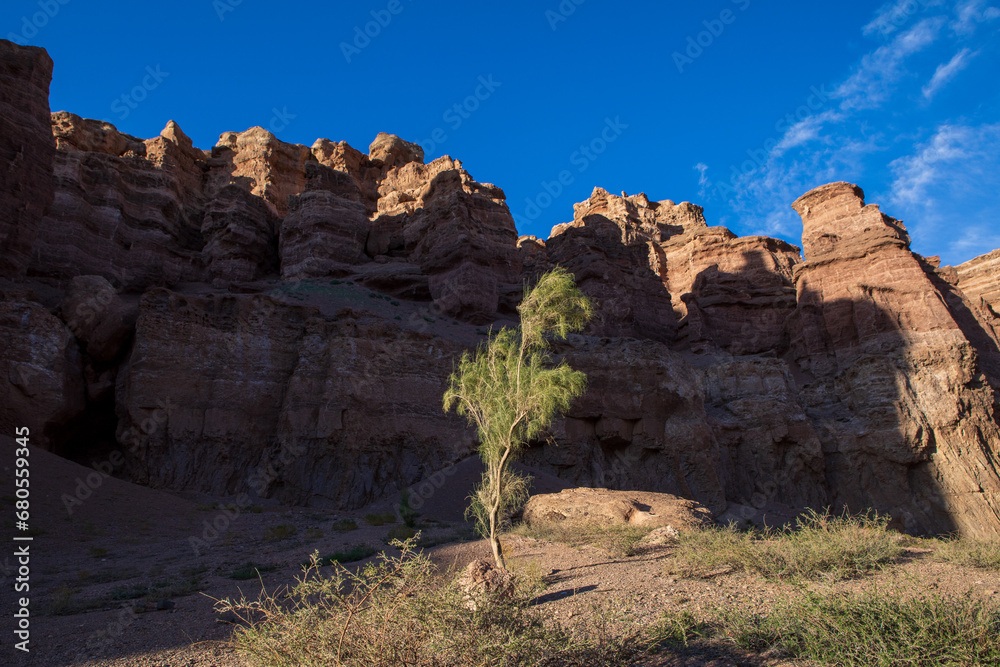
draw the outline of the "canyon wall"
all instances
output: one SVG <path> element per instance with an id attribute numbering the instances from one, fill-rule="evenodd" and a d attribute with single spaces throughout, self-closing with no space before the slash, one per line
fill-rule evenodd
<path id="1" fill-rule="evenodd" d="M 905 226 L 866 202 L 858 186 L 835 182 L 807 193 L 793 204 L 804 222 L 802 249 L 766 236 L 741 237 L 707 223 L 699 206 L 595 190 L 548 239 L 518 236 L 501 188 L 474 180 L 459 161 L 446 156 L 426 164 L 420 146 L 380 133 L 365 154 L 344 143 L 319 138 L 311 147 L 285 143 L 261 128 L 224 133 L 212 150 L 199 150 L 173 121 L 151 140 L 133 138 L 102 122 L 47 109 L 51 62 L 43 51 L 0 42 L 0 150 L 24 169 L 8 170 L 0 204 L 0 397 L 0 428 L 29 423 L 47 448 L 87 463 L 120 449 L 126 462 L 118 474 L 154 487 L 225 495 L 243 493 L 294 504 L 352 508 L 396 492 L 475 452 L 474 433 L 458 417 L 442 413 L 441 396 L 456 356 L 487 339 L 489 328 L 514 325 L 522 286 L 556 264 L 568 268 L 598 308 L 588 329 L 557 344 L 556 353 L 589 376 L 588 391 L 525 453 L 525 462 L 580 485 L 670 492 L 702 502 L 724 519 L 757 521 L 791 516 L 801 508 L 876 509 L 908 531 L 999 535 L 1000 353 L 997 252 L 953 268 L 912 253 Z"/>

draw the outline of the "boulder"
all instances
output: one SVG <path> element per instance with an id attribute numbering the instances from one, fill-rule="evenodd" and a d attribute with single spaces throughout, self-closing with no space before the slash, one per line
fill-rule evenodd
<path id="1" fill-rule="evenodd" d="M 713 524 L 713 516 L 710 510 L 699 503 L 669 494 L 631 491 L 617 491 L 600 488 L 575 488 L 564 490 L 558 493 L 534 495 L 530 497 L 523 510 L 523 520 L 530 525 L 534 524 L 557 523 L 606 526 L 633 525 L 659 528 L 668 526 L 677 531 L 687 531 L 705 527 Z"/>

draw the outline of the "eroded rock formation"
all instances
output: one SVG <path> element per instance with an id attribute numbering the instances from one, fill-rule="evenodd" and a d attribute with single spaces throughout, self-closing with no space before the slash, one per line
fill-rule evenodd
<path id="1" fill-rule="evenodd" d="M 1000 534 L 1000 429 L 1000 327 L 996 252 L 952 268 L 911 253 L 905 227 L 866 202 L 857 186 L 836 182 L 806 194 L 793 204 L 804 220 L 803 251 L 783 241 L 708 226 L 699 206 L 595 190 L 549 238 L 518 237 L 501 188 L 474 180 L 458 160 L 445 156 L 426 164 L 418 145 L 381 133 L 366 153 L 320 138 L 310 147 L 282 142 L 262 128 L 224 133 L 210 152 L 199 150 L 173 121 L 155 138 L 140 141 L 105 123 L 47 109 L 50 62 L 44 52 L 0 41 L 0 150 L 10 163 L 0 195 L 0 398 L 0 427 L 29 424 L 39 443 L 82 460 L 108 446 L 123 450 L 131 479 L 170 489 L 274 498 L 293 503 L 353 508 L 392 493 L 475 451 L 473 433 L 459 418 L 442 413 L 440 398 L 455 356 L 485 339 L 486 327 L 514 324 L 521 285 L 557 264 L 567 267 L 597 303 L 598 316 L 586 332 L 558 344 L 555 352 L 588 375 L 589 389 L 525 455 L 525 462 L 579 485 L 673 494 L 702 504 L 723 519 L 779 521 L 804 508 L 877 509 L 911 532 L 959 531 L 980 536 Z"/>

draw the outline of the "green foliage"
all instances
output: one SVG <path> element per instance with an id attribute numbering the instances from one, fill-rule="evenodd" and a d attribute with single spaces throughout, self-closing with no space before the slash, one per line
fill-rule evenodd
<path id="1" fill-rule="evenodd" d="M 991 540 L 955 539 L 942 541 L 938 544 L 934 552 L 935 558 L 939 560 L 977 568 L 1000 571 L 1000 540 Z"/>
<path id="2" fill-rule="evenodd" d="M 396 523 L 396 517 L 394 513 L 390 512 L 386 512 L 384 513 L 370 513 L 365 515 L 365 522 L 372 526 L 381 526 L 387 524 Z"/>
<path id="3" fill-rule="evenodd" d="M 411 528 L 415 528 L 419 514 L 410 504 L 409 499 L 409 492 L 404 489 L 401 493 L 400 503 L 398 507 L 399 516 L 401 517 L 405 525 Z"/>
<path id="4" fill-rule="evenodd" d="M 952 665 L 1000 665 L 1000 610 L 995 603 L 984 602 L 973 595 L 907 597 L 883 589 L 853 595 L 808 593 L 777 608 L 767 615 L 747 615 L 731 611 L 723 614 L 718 630 L 720 635 L 746 649 L 757 652 L 778 652 L 796 658 L 803 658 L 825 664 L 846 666 L 897 665 L 927 666 Z"/>
<path id="5" fill-rule="evenodd" d="M 753 572 L 768 578 L 778 579 L 827 577 L 834 579 L 854 578 L 891 564 L 902 553 L 904 536 L 888 530 L 888 519 L 877 515 L 839 516 L 820 514 L 811 510 L 798 519 L 798 525 L 779 531 L 755 531 L 742 532 L 732 527 L 681 532 L 671 565 L 678 574 L 694 576 L 722 567 Z"/>
<path id="6" fill-rule="evenodd" d="M 567 410 L 575 398 L 582 394 L 586 383 L 586 375 L 570 368 L 565 361 L 553 365 L 549 348 L 551 338 L 565 338 L 569 333 L 582 329 L 593 314 L 593 304 L 577 288 L 571 275 L 560 267 L 541 277 L 536 285 L 527 291 L 519 307 L 520 327 L 502 328 L 473 353 L 464 353 L 451 377 L 442 401 L 445 411 L 455 410 L 477 428 L 480 455 L 486 465 L 482 483 L 474 493 L 470 509 L 482 534 L 490 538 L 497 564 L 504 567 L 498 536 L 510 512 L 527 496 L 528 480 L 509 469 L 509 464 L 531 440 L 540 437 L 558 414 Z"/>
<path id="7" fill-rule="evenodd" d="M 614 626 L 601 622 L 607 614 L 595 614 L 597 621 L 580 620 L 572 630 L 545 617 L 544 611 L 531 602 L 538 589 L 529 581 L 518 584 L 512 597 L 491 596 L 490 604 L 470 606 L 460 587 L 442 579 L 431 560 L 415 550 L 415 539 L 395 544 L 403 551 L 398 558 L 382 554 L 378 559 L 354 570 L 335 563 L 331 574 L 320 574 L 320 560 L 315 553 L 292 589 L 283 595 L 268 595 L 265 590 L 257 599 L 220 600 L 216 611 L 233 613 L 240 619 L 233 632 L 233 642 L 238 651 L 256 665 L 271 667 L 396 667 L 402 665 L 478 666 L 489 667 L 528 665 L 553 667 L 586 665 L 594 667 L 633 664 L 652 649 L 655 642 L 642 623 L 622 619 Z"/>
<path id="8" fill-rule="evenodd" d="M 345 532 L 355 530 L 359 527 L 358 526 L 355 520 L 348 518 L 344 518 L 334 522 L 332 526 L 333 530 L 340 532 Z"/>
<path id="9" fill-rule="evenodd" d="M 347 563 L 362 560 L 376 553 L 377 550 L 369 545 L 362 544 L 351 547 L 344 551 L 336 552 L 318 559 L 318 566 L 328 566 L 337 563 Z"/>
<path id="10" fill-rule="evenodd" d="M 387 543 L 406 540 L 414 537 L 417 531 L 414 528 L 404 525 L 392 527 L 389 532 L 386 539 Z"/>

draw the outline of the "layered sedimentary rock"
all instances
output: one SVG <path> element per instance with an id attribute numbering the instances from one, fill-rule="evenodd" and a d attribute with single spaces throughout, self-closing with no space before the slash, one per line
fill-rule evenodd
<path id="1" fill-rule="evenodd" d="M 900 222 L 883 214 L 876 205 L 865 205 L 861 188 L 847 183 L 834 183 L 809 192 L 793 204 L 803 218 L 805 263 L 797 267 L 798 309 L 791 323 L 794 356 L 801 370 L 813 376 L 802 397 L 822 439 L 833 503 L 857 509 L 873 507 L 893 515 L 909 530 L 956 531 L 980 536 L 1000 534 L 1000 482 L 997 455 L 1000 450 L 1000 433 L 995 414 L 995 388 L 987 382 L 978 358 L 994 351 L 974 347 L 920 258 L 910 251 L 908 234 Z"/>
<path id="2" fill-rule="evenodd" d="M 157 288 L 143 296 L 131 360 L 118 380 L 119 439 L 139 431 L 148 420 L 157 425 L 130 450 L 127 464 L 134 479 L 156 487 L 195 488 L 218 494 L 247 492 L 288 502 L 355 508 L 419 480 L 426 470 L 439 468 L 472 452 L 473 442 L 462 421 L 442 414 L 439 401 L 458 345 L 348 310 L 327 316 L 310 307 L 291 305 L 269 296 L 217 295 L 197 299 Z M 152 415 L 162 406 L 170 406 L 166 418 L 158 423 Z"/>
<path id="3" fill-rule="evenodd" d="M 364 251 L 369 231 L 369 223 L 359 190 L 350 175 L 318 163 L 307 163 L 306 168 L 306 181 L 305 192 L 289 197 L 289 212 L 282 222 L 280 238 L 280 258 L 282 277 L 287 278 L 302 278 L 340 276 L 350 273 L 353 266 L 370 261 Z"/>
<path id="4" fill-rule="evenodd" d="M 226 132 L 221 135 L 208 160 L 209 170 L 206 189 L 210 195 L 230 184 L 234 184 L 265 200 L 279 218 L 287 213 L 288 197 L 302 191 L 305 184 L 305 162 L 315 159 L 307 146 L 282 142 L 271 133 L 260 127 L 254 127 L 242 132 Z"/>
<path id="5" fill-rule="evenodd" d="M 125 135 L 116 137 L 112 129 L 102 128 L 103 135 L 95 140 L 89 127 L 77 132 L 65 128 L 71 118 L 59 117 L 55 120 L 66 135 L 91 135 L 91 140 L 78 142 L 83 146 L 113 151 L 57 150 L 54 162 L 56 196 L 47 214 L 40 222 L 29 271 L 31 275 L 66 280 L 81 274 L 102 276 L 127 289 L 139 289 L 163 281 L 169 283 L 203 278 L 200 187 L 202 167 L 187 138 L 170 124 L 160 137 L 144 142 L 146 157 L 127 150 L 119 156 L 111 154 L 130 141 Z"/>
<path id="6" fill-rule="evenodd" d="M 446 156 L 426 165 L 413 161 L 390 171 L 380 185 L 379 211 L 372 223 L 367 249 L 370 255 L 405 256 L 428 276 L 428 287 L 436 309 L 441 313 L 479 323 L 492 321 L 497 311 L 504 286 L 518 282 L 521 266 L 516 247 L 517 233 L 502 190 L 494 185 L 476 182 L 460 163 Z"/>
<path id="7" fill-rule="evenodd" d="M 1000 249 L 973 259 L 955 267 L 958 279 L 958 287 L 973 300 L 981 300 L 991 310 L 994 317 L 1000 318 Z"/>
<path id="8" fill-rule="evenodd" d="M 637 525 L 661 527 L 671 527 L 675 532 L 695 530 L 712 524 L 712 514 L 708 509 L 693 501 L 668 494 L 620 491 L 601 489 L 580 488 L 563 490 L 559 493 L 533 495 L 528 501 L 523 511 L 524 519 L 529 524 L 565 523 L 585 526 L 600 525 Z"/>
<path id="9" fill-rule="evenodd" d="M 16 277 L 24 274 L 38 234 L 37 225 L 54 198 L 53 159 L 55 144 L 48 120 L 49 114 L 48 93 L 54 64 L 44 50 L 36 47 L 20 47 L 6 40 L 0 40 L 0 164 L 4 165 L 0 173 L 0 277 Z"/>
<path id="10" fill-rule="evenodd" d="M 779 521 L 806 507 L 877 508 L 906 530 L 994 535 L 1000 532 L 997 417 L 1000 412 L 1000 343 L 995 252 L 954 268 L 910 253 L 905 227 L 864 202 L 860 189 L 840 182 L 817 189 L 794 203 L 804 222 L 803 249 L 769 237 L 739 237 L 723 227 L 710 227 L 696 205 L 595 191 L 550 238 L 518 237 L 501 188 L 474 180 L 458 161 L 446 156 L 425 165 L 418 145 L 381 133 L 365 153 L 322 139 L 308 147 L 282 142 L 261 128 L 225 133 L 210 153 L 200 151 L 173 121 L 156 137 L 140 141 L 103 122 L 49 110 L 44 98 L 51 65 L 43 51 L 0 43 L 0 148 L 15 167 L 4 172 L 0 203 L 5 283 L 0 298 L 0 427 L 28 424 L 47 446 L 82 459 L 104 446 L 123 449 L 132 479 L 167 488 L 224 494 L 245 491 L 294 503 L 355 507 L 403 488 L 474 449 L 473 433 L 458 417 L 441 412 L 440 397 L 456 356 L 485 339 L 486 325 L 514 325 L 521 286 L 557 264 L 568 268 L 599 307 L 592 328 L 556 346 L 556 355 L 588 374 L 589 389 L 524 456 L 527 462 L 577 484 L 671 493 L 702 503 L 724 519 Z"/>

